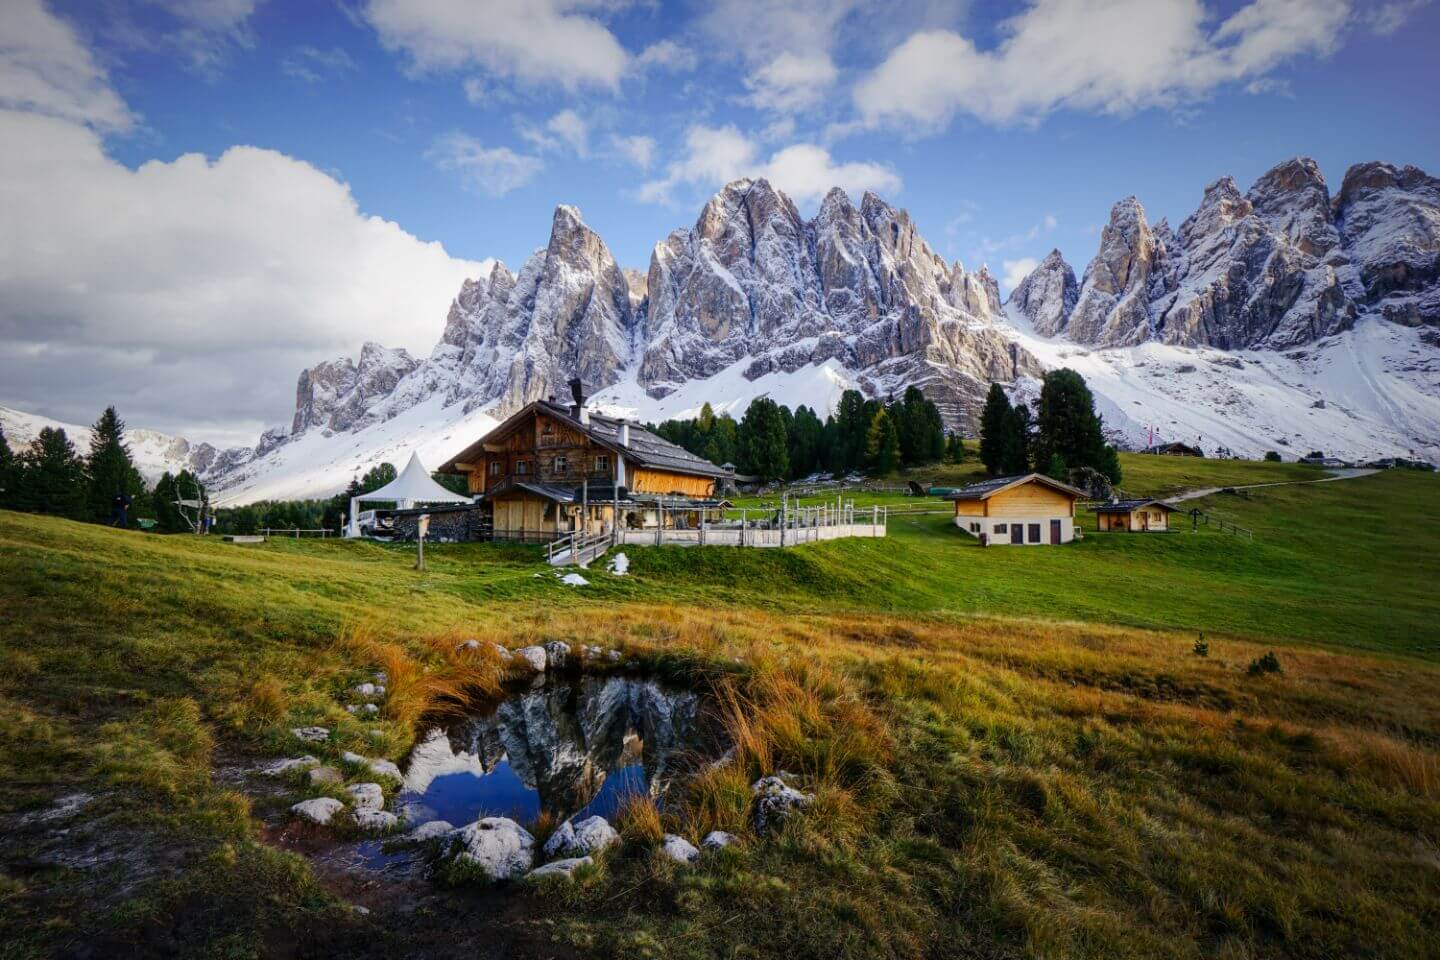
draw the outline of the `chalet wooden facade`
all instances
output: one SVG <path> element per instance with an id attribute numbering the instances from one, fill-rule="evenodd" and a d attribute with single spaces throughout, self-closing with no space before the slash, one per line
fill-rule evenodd
<path id="1" fill-rule="evenodd" d="M 980 540 L 983 545 L 1057 545 L 1074 540 L 1074 518 L 1076 502 L 1085 496 L 1083 491 L 1040 474 L 1033 474 L 996 478 L 953 491 L 945 497 L 955 503 L 955 525 Z"/>
<path id="2" fill-rule="evenodd" d="M 1097 529 L 1102 532 L 1164 532 L 1170 530 L 1169 515 L 1176 509 L 1170 505 L 1154 499 L 1134 499 L 1130 500 L 1116 500 L 1090 508 L 1097 518 Z"/>
<path id="3" fill-rule="evenodd" d="M 548 540 L 573 532 L 600 533 L 611 529 L 616 520 L 626 529 L 699 525 L 701 518 L 720 519 L 724 504 L 714 498 L 717 482 L 728 476 L 727 471 L 627 421 L 592 414 L 586 410 L 578 383 L 571 382 L 576 402 L 566 406 L 549 399 L 530 403 L 444 465 L 439 472 L 466 476 L 469 490 L 488 511 L 495 539 Z"/>

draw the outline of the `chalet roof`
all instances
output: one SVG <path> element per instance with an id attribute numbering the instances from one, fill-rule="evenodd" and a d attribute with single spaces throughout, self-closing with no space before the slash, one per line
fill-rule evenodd
<path id="1" fill-rule="evenodd" d="M 1033 481 L 1074 497 L 1078 499 L 1086 496 L 1085 492 L 1040 473 L 1028 474 L 994 478 L 964 487 L 946 494 L 943 499 L 958 501 L 974 501 L 985 500 L 1001 492 Z"/>
<path id="2" fill-rule="evenodd" d="M 453 472 L 456 462 L 465 462 L 483 450 L 483 444 L 508 434 L 521 425 L 534 413 L 543 412 L 586 436 L 595 443 L 625 457 L 641 467 L 705 477 L 722 478 L 730 476 L 726 470 L 633 423 L 629 424 L 629 444 L 621 445 L 619 437 L 622 420 L 593 414 L 588 415 L 588 424 L 570 415 L 569 407 L 541 399 L 527 405 L 441 467 L 441 472 Z"/>
<path id="3" fill-rule="evenodd" d="M 1151 499 L 1137 499 L 1117 500 L 1092 506 L 1088 510 L 1097 514 L 1112 514 L 1129 513 L 1142 508 L 1154 506 L 1167 512 L 1174 512 L 1177 508 L 1163 501 Z"/>

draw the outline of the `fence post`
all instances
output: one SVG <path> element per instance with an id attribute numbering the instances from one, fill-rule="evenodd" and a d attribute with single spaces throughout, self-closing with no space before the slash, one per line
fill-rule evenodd
<path id="1" fill-rule="evenodd" d="M 780 546 L 783 548 L 786 544 L 786 530 L 788 523 L 788 498 L 782 495 L 782 508 L 780 520 Z"/>

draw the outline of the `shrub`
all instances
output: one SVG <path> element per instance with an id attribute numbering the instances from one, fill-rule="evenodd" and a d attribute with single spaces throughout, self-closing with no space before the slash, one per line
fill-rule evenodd
<path id="1" fill-rule="evenodd" d="M 1195 642 L 1192 649 L 1195 655 L 1201 657 L 1208 657 L 1209 649 L 1208 643 L 1205 639 L 1202 632 L 1199 637 Z"/>
<path id="2" fill-rule="evenodd" d="M 1278 451 L 1267 451 L 1263 458 L 1267 462 L 1274 462 L 1276 463 L 1281 462 L 1282 458 Z"/>
<path id="3" fill-rule="evenodd" d="M 1247 671 L 1250 676 L 1259 676 L 1267 674 L 1278 674 L 1283 671 L 1276 655 L 1273 651 L 1267 651 L 1264 655 L 1251 661 Z"/>

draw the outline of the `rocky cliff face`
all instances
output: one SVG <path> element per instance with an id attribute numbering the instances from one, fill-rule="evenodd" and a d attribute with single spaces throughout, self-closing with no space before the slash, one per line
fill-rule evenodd
<path id="1" fill-rule="evenodd" d="M 464 284 L 451 307 L 441 339 L 426 360 L 368 343 L 357 360 L 331 360 L 301 373 L 292 425 L 267 432 L 253 451 L 203 451 L 212 480 L 308 433 L 358 431 L 435 400 L 446 410 L 487 411 L 501 417 L 533 399 L 564 393 L 564 382 L 578 375 L 594 390 L 625 381 L 657 401 L 689 383 L 729 370 L 750 381 L 834 361 L 871 396 L 894 395 L 915 384 L 938 404 L 949 426 L 974 427 L 988 384 L 1041 374 L 1041 364 L 1017 342 L 1006 316 L 1023 317 L 1037 334 L 1102 347 L 1126 347 L 1153 341 L 1186 346 L 1286 350 L 1347 330 L 1366 312 L 1408 325 L 1440 325 L 1440 182 L 1415 168 L 1368 162 L 1351 168 L 1333 200 L 1315 161 L 1299 158 L 1275 166 L 1243 193 L 1228 176 L 1209 185 L 1197 210 L 1178 227 L 1151 222 L 1134 196 L 1116 203 L 1082 281 L 1055 250 L 1002 303 L 994 276 L 946 261 L 929 246 L 906 212 L 867 192 L 856 205 L 842 190 L 832 190 L 808 221 L 785 194 L 762 179 L 732 181 L 709 200 L 692 226 L 676 230 L 654 247 L 647 272 L 623 269 L 573 206 L 556 207 L 548 242 L 514 273 L 503 264 Z"/>
<path id="2" fill-rule="evenodd" d="M 1199 208 L 1174 233 L 1163 223 L 1151 228 L 1138 201 L 1130 197 L 1114 207 L 1073 309 L 1066 311 L 1053 294 L 1035 295 L 1054 286 L 1057 264 L 1049 258 L 1011 299 L 1042 335 L 1062 334 L 1078 343 L 1116 348 L 1153 340 L 1189 346 L 1286 349 L 1348 330 L 1360 313 L 1375 309 L 1391 320 L 1414 325 L 1440 321 L 1440 182 L 1416 169 L 1373 163 L 1353 167 L 1334 201 L 1315 161 L 1299 157 L 1270 169 L 1243 195 L 1229 176 L 1213 182 L 1206 190 Z"/>

